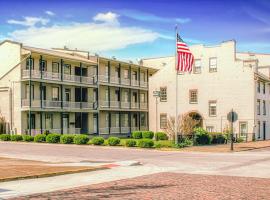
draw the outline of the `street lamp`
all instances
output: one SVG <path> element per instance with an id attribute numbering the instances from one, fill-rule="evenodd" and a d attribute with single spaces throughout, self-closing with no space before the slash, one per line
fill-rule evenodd
<path id="1" fill-rule="evenodd" d="M 157 131 L 158 122 L 158 112 L 157 114 L 158 106 L 158 99 L 160 96 L 160 91 L 156 90 L 154 92 L 153 90 L 153 95 L 156 99 L 156 133 L 158 130 Z"/>

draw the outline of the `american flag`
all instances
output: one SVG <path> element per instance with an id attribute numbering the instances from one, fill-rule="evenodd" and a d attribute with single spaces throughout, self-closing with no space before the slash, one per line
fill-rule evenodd
<path id="1" fill-rule="evenodd" d="M 187 45 L 182 39 L 178 33 L 177 36 L 177 45 L 176 43 L 177 49 L 177 63 L 176 68 L 177 72 L 191 72 L 194 60 L 194 56 L 193 55 L 189 49 Z"/>

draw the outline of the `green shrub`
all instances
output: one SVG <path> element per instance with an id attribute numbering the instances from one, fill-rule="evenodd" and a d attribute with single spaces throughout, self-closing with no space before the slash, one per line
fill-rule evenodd
<path id="1" fill-rule="evenodd" d="M 164 140 L 159 140 L 161 141 L 157 141 L 153 142 L 155 143 L 154 147 L 157 148 L 169 148 L 173 147 L 174 141 Z"/>
<path id="2" fill-rule="evenodd" d="M 168 140 L 168 137 L 166 133 L 164 132 L 156 132 L 155 137 L 156 140 Z"/>
<path id="3" fill-rule="evenodd" d="M 236 137 L 236 142 L 239 143 L 240 143 L 244 142 L 244 138 L 240 137 L 238 137 L 237 139 Z"/>
<path id="4" fill-rule="evenodd" d="M 186 147 L 191 146 L 193 145 L 193 141 L 190 139 L 186 137 L 187 138 L 182 138 L 181 142 L 177 144 L 173 144 L 173 147 L 176 148 L 182 148 Z"/>
<path id="5" fill-rule="evenodd" d="M 83 135 L 77 134 L 74 136 L 74 143 L 79 145 L 83 144 L 87 144 L 89 140 L 89 137 L 87 135 Z"/>
<path id="6" fill-rule="evenodd" d="M 21 135 L 11 135 L 10 137 L 11 141 L 22 141 L 23 139 Z"/>
<path id="7" fill-rule="evenodd" d="M 91 144 L 97 145 L 101 145 L 104 144 L 104 140 L 105 141 L 103 137 L 93 137 L 91 140 Z"/>
<path id="8" fill-rule="evenodd" d="M 132 138 L 137 139 L 141 139 L 142 137 L 142 132 L 140 131 L 133 131 L 132 134 Z"/>
<path id="9" fill-rule="evenodd" d="M 27 142 L 31 142 L 34 141 L 34 137 L 29 135 L 24 135 L 22 136 L 23 140 L 23 141 Z"/>
<path id="10" fill-rule="evenodd" d="M 108 144 L 111 146 L 115 146 L 120 144 L 120 138 L 116 137 L 109 137 L 108 140 Z"/>
<path id="11" fill-rule="evenodd" d="M 11 139 L 9 134 L 1 134 L 0 136 L 0 140 L 5 141 L 10 141 L 10 139 Z"/>
<path id="12" fill-rule="evenodd" d="M 214 144 L 224 144 L 226 142 L 226 138 L 225 135 L 217 133 L 217 134 L 210 133 L 212 134 L 210 134 L 211 138 L 211 143 Z"/>
<path id="13" fill-rule="evenodd" d="M 195 138 L 194 139 L 196 144 L 199 145 L 206 145 L 211 143 L 211 138 L 207 131 L 202 128 L 195 128 L 194 130 L 195 134 Z"/>
<path id="14" fill-rule="evenodd" d="M 48 134 L 46 137 L 46 142 L 49 143 L 59 143 L 60 141 L 61 134 L 57 134 L 51 133 L 52 134 Z"/>
<path id="15" fill-rule="evenodd" d="M 138 146 L 142 148 L 150 148 L 154 146 L 154 144 L 153 140 L 149 139 L 143 139 L 138 141 Z"/>
<path id="16" fill-rule="evenodd" d="M 44 134 L 36 134 L 38 135 L 34 136 L 34 142 L 43 143 L 41 142 L 46 142 L 46 135 Z"/>
<path id="17" fill-rule="evenodd" d="M 142 138 L 147 139 L 153 139 L 154 135 L 154 132 L 150 131 L 143 131 L 142 134 Z"/>
<path id="18" fill-rule="evenodd" d="M 137 144 L 136 140 L 132 139 L 129 139 L 125 141 L 125 146 L 129 147 L 133 147 L 137 145 Z"/>
<path id="19" fill-rule="evenodd" d="M 62 135 L 61 135 L 60 139 L 60 143 L 65 144 L 72 144 L 74 141 L 74 135 L 70 134 L 64 134 Z"/>

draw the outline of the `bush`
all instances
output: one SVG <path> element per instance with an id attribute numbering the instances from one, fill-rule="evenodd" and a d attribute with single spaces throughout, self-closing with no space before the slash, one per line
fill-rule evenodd
<path id="1" fill-rule="evenodd" d="M 61 134 L 60 136 L 60 134 L 56 134 L 50 133 L 52 134 L 48 134 L 46 137 L 46 142 L 49 143 L 59 143 L 60 141 Z"/>
<path id="2" fill-rule="evenodd" d="M 239 143 L 240 143 L 244 142 L 244 138 L 240 137 L 238 137 L 237 139 L 236 137 L 236 142 Z"/>
<path id="3" fill-rule="evenodd" d="M 226 138 L 225 135 L 221 134 L 210 134 L 211 136 L 211 143 L 214 144 L 224 144 L 226 142 Z"/>
<path id="4" fill-rule="evenodd" d="M 120 139 L 117 137 L 109 137 L 108 140 L 108 144 L 111 146 L 115 146 L 120 144 Z"/>
<path id="5" fill-rule="evenodd" d="M 164 132 L 156 132 L 155 137 L 156 140 L 168 140 L 168 137 L 166 133 Z"/>
<path id="6" fill-rule="evenodd" d="M 149 139 L 143 139 L 138 141 L 138 146 L 142 148 L 150 148 L 154 146 L 154 144 L 153 140 Z"/>
<path id="7" fill-rule="evenodd" d="M 169 148 L 173 147 L 174 141 L 162 140 L 154 142 L 155 143 L 154 147 L 157 148 Z"/>
<path id="8" fill-rule="evenodd" d="M 34 141 L 34 137 L 29 135 L 24 135 L 22 136 L 23 140 L 23 141 L 27 142 L 31 142 Z"/>
<path id="9" fill-rule="evenodd" d="M 79 145 L 83 144 L 87 144 L 89 140 L 89 137 L 86 135 L 82 135 L 78 134 L 74 136 L 74 143 Z"/>
<path id="10" fill-rule="evenodd" d="M 23 139 L 21 135 L 11 135 L 10 137 L 11 141 L 22 141 Z"/>
<path id="11" fill-rule="evenodd" d="M 147 139 L 153 139 L 154 135 L 154 132 L 150 131 L 143 131 L 142 134 L 142 138 Z"/>
<path id="12" fill-rule="evenodd" d="M 0 136 L 0 140 L 5 141 L 10 141 L 10 139 L 11 139 L 9 134 L 1 134 Z"/>
<path id="13" fill-rule="evenodd" d="M 194 139 L 196 144 L 201 145 L 206 145 L 211 143 L 211 138 L 207 131 L 202 128 L 195 128 L 194 130 L 195 134 L 195 138 Z"/>
<path id="14" fill-rule="evenodd" d="M 140 131 L 133 131 L 132 134 L 132 138 L 137 139 L 141 139 L 142 137 L 142 132 Z"/>
<path id="15" fill-rule="evenodd" d="M 64 134 L 62 135 L 61 135 L 60 139 L 60 143 L 65 144 L 72 144 L 74 141 L 74 135 L 70 134 Z"/>
<path id="16" fill-rule="evenodd" d="M 93 137 L 91 140 L 91 144 L 97 145 L 101 145 L 104 144 L 104 140 L 105 141 L 103 137 Z"/>
<path id="17" fill-rule="evenodd" d="M 129 147 L 133 147 L 136 146 L 137 142 L 135 141 L 137 140 L 129 139 L 125 141 L 125 146 Z"/>
<path id="18" fill-rule="evenodd" d="M 41 142 L 46 142 L 46 135 L 44 134 L 39 134 L 34 137 L 34 142 L 43 143 Z"/>
<path id="19" fill-rule="evenodd" d="M 191 139 L 187 138 L 183 138 L 180 143 L 172 145 L 174 146 L 172 147 L 178 148 L 182 148 L 186 147 L 191 146 L 193 145 L 193 141 Z"/>

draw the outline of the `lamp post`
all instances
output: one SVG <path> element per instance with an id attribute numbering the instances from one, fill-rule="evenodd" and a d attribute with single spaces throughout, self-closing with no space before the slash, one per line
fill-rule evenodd
<path id="1" fill-rule="evenodd" d="M 156 133 L 158 130 L 157 126 L 158 128 L 158 112 L 157 114 L 158 106 L 158 99 L 160 96 L 160 91 L 155 90 L 154 92 L 153 90 L 153 95 L 156 99 Z"/>

